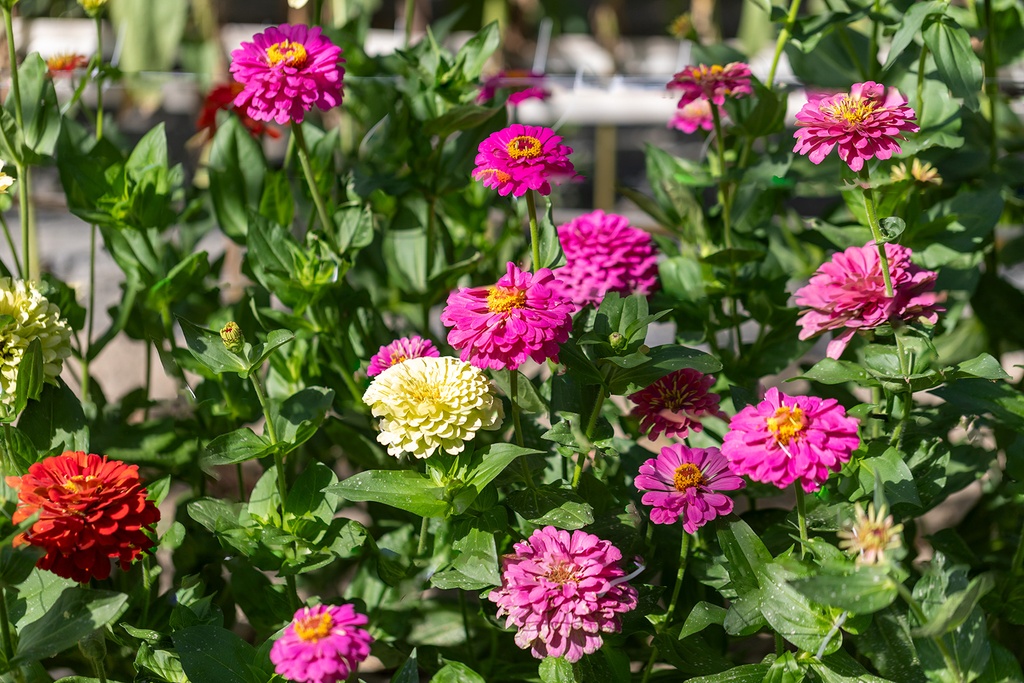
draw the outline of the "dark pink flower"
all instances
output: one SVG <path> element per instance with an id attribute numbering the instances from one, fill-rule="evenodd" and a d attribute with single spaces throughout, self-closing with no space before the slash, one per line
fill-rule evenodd
<path id="1" fill-rule="evenodd" d="M 894 295 L 891 299 L 886 294 L 877 246 L 872 242 L 862 247 L 851 247 L 835 255 L 820 267 L 805 286 L 795 292 L 795 303 L 804 309 L 800 314 L 800 339 L 807 339 L 828 330 L 838 331 L 826 349 L 829 358 L 839 358 L 857 331 L 874 329 L 882 325 L 923 321 L 934 324 L 942 308 L 939 304 L 943 297 L 933 291 L 938 274 L 911 263 L 912 252 L 909 248 L 891 243 L 885 245 Z"/>
<path id="2" fill-rule="evenodd" d="M 837 145 L 840 157 L 856 173 L 864 167 L 864 162 L 873 158 L 886 159 L 902 151 L 896 139 L 905 139 L 902 133 L 919 131 L 919 127 L 913 122 L 915 112 L 896 88 L 885 89 L 882 85 L 871 81 L 852 85 L 850 92 L 827 96 L 814 96 L 796 115 L 795 152 L 807 155 L 812 163 L 819 164 Z"/>
<path id="3" fill-rule="evenodd" d="M 411 358 L 428 357 L 440 357 L 439 352 L 430 340 L 417 336 L 400 338 L 387 345 L 380 347 L 378 353 L 371 357 L 366 373 L 368 377 L 374 377 L 388 368 Z"/>
<path id="4" fill-rule="evenodd" d="M 647 295 L 657 289 L 658 283 L 657 253 L 650 235 L 646 231 L 630 226 L 626 217 L 597 210 L 580 216 L 558 227 L 558 238 L 568 262 L 554 271 L 561 293 L 580 307 L 590 304 L 598 305 L 608 292 L 617 292 L 623 295 L 638 294 Z"/>
<path id="5" fill-rule="evenodd" d="M 719 395 L 708 392 L 715 381 L 713 377 L 692 369 L 687 368 L 675 371 L 659 379 L 644 389 L 629 396 L 630 400 L 637 404 L 631 414 L 640 418 L 640 430 L 654 440 L 662 433 L 670 437 L 684 438 L 691 429 L 696 432 L 702 431 L 701 417 L 707 415 L 728 419 L 719 409 Z"/>
<path id="6" fill-rule="evenodd" d="M 557 362 L 559 348 L 568 338 L 572 323 L 573 305 L 558 294 L 551 270 L 543 269 L 534 274 L 522 271 L 510 261 L 505 275 L 492 287 L 464 288 L 452 292 L 441 316 L 442 323 L 452 328 L 448 335 L 448 343 L 461 352 L 461 359 L 483 369 L 516 369 L 529 357 L 539 363 L 551 359 Z"/>
<path id="7" fill-rule="evenodd" d="M 322 36 L 320 27 L 283 24 L 255 35 L 252 42 L 242 42 L 241 47 L 231 53 L 232 61 L 230 70 L 234 78 L 245 87 L 234 100 L 235 105 L 256 121 L 275 121 L 279 124 L 302 123 L 305 114 L 315 106 L 325 111 L 341 104 L 344 69 L 339 64 L 345 61 L 340 57 L 341 49 Z"/>
<path id="8" fill-rule="evenodd" d="M 699 98 L 677 109 L 668 126 L 688 134 L 694 133 L 698 128 L 710 132 L 714 126 L 711 104 L 707 99 Z"/>
<path id="9" fill-rule="evenodd" d="M 549 526 L 535 531 L 530 538 L 514 545 L 515 554 L 503 556 L 502 586 L 490 592 L 487 598 L 498 605 L 497 616 L 506 616 L 506 628 L 514 626 L 518 629 L 514 640 L 520 648 L 529 649 L 535 658 L 564 657 L 572 663 L 598 650 L 603 643 L 602 634 L 621 631 L 619 615 L 636 608 L 638 600 L 637 591 L 626 583 L 628 578 L 618 565 L 622 553 L 609 542 L 580 530 L 569 532 Z"/>
<path id="10" fill-rule="evenodd" d="M 369 622 L 365 615 L 356 612 L 351 604 L 339 605 L 321 605 L 300 608 L 295 614 L 292 623 L 287 626 L 279 639 L 274 642 L 269 655 L 277 674 L 296 683 L 337 683 L 345 680 L 370 653 L 370 645 L 373 639 L 362 626 Z"/>
<path id="11" fill-rule="evenodd" d="M 544 79 L 544 74 L 526 70 L 509 70 L 500 72 L 484 79 L 476 101 L 480 104 L 485 104 L 493 99 L 499 89 L 506 89 L 510 91 L 506 102 L 513 106 L 530 99 L 546 100 L 552 93 L 543 87 Z"/>
<path id="12" fill-rule="evenodd" d="M 498 190 L 501 196 L 512 194 L 517 197 L 523 196 L 527 190 L 535 190 L 544 196 L 551 193 L 550 181 L 570 180 L 576 177 L 575 170 L 567 155 L 573 152 L 571 147 L 561 144 L 562 138 L 548 128 L 514 124 L 509 127 L 492 134 L 479 145 L 473 177 L 483 182 L 484 186 Z"/>
<path id="13" fill-rule="evenodd" d="M 798 481 L 804 490 L 810 492 L 818 490 L 832 472 L 838 472 L 859 444 L 857 419 L 846 416 L 845 410 L 836 400 L 813 397 L 791 397 L 772 387 L 760 403 L 746 407 L 732 418 L 721 451 L 730 461 L 735 474 L 748 476 L 755 481 L 773 484 L 782 489 Z"/>
<path id="14" fill-rule="evenodd" d="M 750 68 L 746 63 L 734 62 L 724 66 L 718 65 L 707 66 L 703 64 L 696 66 L 688 66 L 674 76 L 666 87 L 683 91 L 678 107 L 682 108 L 693 101 L 703 98 L 718 106 L 723 105 L 727 96 L 738 98 L 752 93 Z"/>
<path id="15" fill-rule="evenodd" d="M 718 516 L 729 514 L 733 508 L 733 502 L 728 496 L 717 492 L 737 490 L 745 486 L 744 480 L 731 471 L 728 461 L 717 448 L 699 449 L 678 444 L 662 448 L 657 458 L 649 459 L 641 466 L 634 483 L 637 489 L 644 492 L 642 503 L 651 507 L 651 521 L 656 524 L 673 524 L 682 516 L 685 532 L 692 533 Z"/>

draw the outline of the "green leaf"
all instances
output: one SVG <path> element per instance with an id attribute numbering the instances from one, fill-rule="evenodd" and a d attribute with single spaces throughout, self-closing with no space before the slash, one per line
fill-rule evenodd
<path id="1" fill-rule="evenodd" d="M 905 504 L 918 507 L 922 504 L 912 472 L 898 449 L 889 447 L 880 456 L 865 458 L 860 461 L 857 473 L 861 491 L 866 495 L 876 490 L 876 481 L 882 482 L 884 496 L 892 508 Z"/>
<path id="2" fill-rule="evenodd" d="M 234 633 L 218 626 L 202 624 L 175 631 L 171 637 L 181 661 L 181 666 L 191 683 L 255 683 L 256 679 L 252 668 L 256 661 L 256 650 Z"/>
<path id="3" fill-rule="evenodd" d="M 28 579 L 32 572 L 36 562 L 45 554 L 45 550 L 36 546 L 25 544 L 15 548 L 11 544 L 11 538 L 7 538 L 0 548 L 0 588 L 7 590 L 15 587 Z M 23 525 L 28 524 L 30 520 L 26 520 L 20 528 L 27 528 Z"/>
<path id="4" fill-rule="evenodd" d="M 609 386 L 610 392 L 615 395 L 628 395 L 646 387 L 667 374 L 683 368 L 692 368 L 706 374 L 718 372 L 723 366 L 714 356 L 697 350 L 675 345 L 664 345 L 649 350 L 650 361 L 633 369 L 615 372 Z"/>
<path id="5" fill-rule="evenodd" d="M 878 382 L 866 371 L 854 362 L 837 360 L 829 358 L 825 358 L 817 363 L 796 379 L 807 379 L 830 385 L 854 382 L 861 386 L 877 386 Z"/>
<path id="6" fill-rule="evenodd" d="M 248 375 L 258 371 L 274 351 L 284 345 L 294 340 L 295 336 L 290 330 L 278 329 L 270 332 L 267 336 L 266 341 L 253 347 L 251 357 L 253 358 L 249 365 Z"/>
<path id="7" fill-rule="evenodd" d="M 803 666 L 796 658 L 792 652 L 785 652 L 775 659 L 764 679 L 764 683 L 799 683 L 805 680 L 806 678 Z"/>
<path id="8" fill-rule="evenodd" d="M 797 577 L 778 561 L 760 565 L 757 570 L 760 587 L 760 611 L 771 627 L 784 638 L 801 649 L 816 653 L 825 640 L 826 635 L 832 630 L 833 620 L 827 609 L 812 603 L 789 583 Z M 830 653 L 838 649 L 842 642 L 842 635 L 837 633 L 832 636 L 825 652 Z"/>
<path id="9" fill-rule="evenodd" d="M 270 407 L 270 417 L 275 427 L 279 443 L 284 453 L 290 452 L 313 436 L 322 423 L 334 400 L 334 391 L 323 387 L 312 386 L 305 388 L 281 402 L 272 401 Z"/>
<path id="10" fill-rule="evenodd" d="M 329 466 L 319 462 L 315 462 L 304 469 L 288 491 L 284 507 L 285 512 L 299 518 L 311 518 L 319 521 L 325 526 L 331 523 L 337 505 L 337 499 L 334 493 L 326 493 L 326 489 L 337 482 L 337 476 Z"/>
<path id="11" fill-rule="evenodd" d="M 898 594 L 896 582 L 889 576 L 889 568 L 866 566 L 846 574 L 820 574 L 791 581 L 791 585 L 804 595 L 818 603 L 835 607 L 857 614 L 869 614 L 884 609 L 894 602 Z"/>
<path id="12" fill-rule="evenodd" d="M 468 666 L 460 662 L 453 662 L 448 662 L 430 679 L 430 683 L 486 683 L 485 679 L 474 671 Z"/>
<path id="13" fill-rule="evenodd" d="M 539 675 L 543 683 L 575 683 L 576 679 L 574 675 L 572 664 L 562 657 L 546 657 L 541 662 L 539 666 Z"/>
<path id="14" fill-rule="evenodd" d="M 906 229 L 906 223 L 902 218 L 896 217 L 886 217 L 879 220 L 879 229 L 884 242 L 895 242 Z"/>
<path id="15" fill-rule="evenodd" d="M 964 105 L 973 111 L 977 111 L 979 107 L 978 93 L 982 90 L 982 70 L 980 62 L 971 47 L 969 33 L 946 16 L 926 27 L 923 34 L 925 43 L 933 55 L 940 80 L 949 88 L 953 96 L 964 100 Z"/>
<path id="16" fill-rule="evenodd" d="M 913 637 L 930 638 L 937 637 L 954 631 L 966 621 L 981 598 L 995 587 L 995 577 L 990 573 L 985 573 L 974 578 L 965 590 L 947 596 L 939 608 L 929 615 L 928 622 L 912 631 Z"/>
<path id="17" fill-rule="evenodd" d="M 394 675 L 391 680 L 391 683 L 419 683 L 419 678 L 417 658 L 417 649 L 414 647 L 409 656 L 403 664 Z"/>
<path id="18" fill-rule="evenodd" d="M 32 444 L 40 451 L 58 450 L 89 451 L 89 434 L 87 422 L 79 399 L 59 377 L 56 385 L 45 384 L 38 400 L 29 403 L 22 414 L 18 424 L 18 429 L 31 440 Z"/>
<path id="19" fill-rule="evenodd" d="M 474 490 L 473 499 L 514 460 L 522 456 L 542 453 L 540 451 L 506 443 L 495 443 L 474 452 L 470 466 L 468 479 L 465 483 L 468 488 Z M 464 498 L 464 494 L 459 494 L 454 501 L 457 510 L 463 505 L 468 506 L 472 499 L 467 502 Z"/>
<path id="20" fill-rule="evenodd" d="M 533 489 L 523 489 L 510 493 L 504 501 L 511 509 L 533 524 L 539 526 L 551 525 L 560 529 L 571 530 L 581 529 L 594 523 L 593 507 L 572 490 L 560 488 L 556 485 L 548 485 Z"/>
<path id="21" fill-rule="evenodd" d="M 43 157 L 52 155 L 60 133 L 62 121 L 53 82 L 45 62 L 36 51 L 26 57 L 18 69 L 24 125 L 23 140 L 26 150 L 35 154 L 26 154 L 26 160 L 31 163 L 38 163 Z M 5 108 L 13 114 L 13 97 L 8 97 Z"/>
<path id="22" fill-rule="evenodd" d="M 1007 380 L 1011 379 L 1010 375 L 1005 372 L 998 360 L 989 354 L 983 353 L 977 357 L 960 363 L 956 367 L 956 375 L 958 378 L 965 377 L 973 377 L 990 380 Z"/>
<path id="23" fill-rule="evenodd" d="M 374 224 L 372 212 L 369 207 L 355 206 L 341 208 L 336 212 L 334 217 L 338 232 L 338 239 L 336 247 L 338 254 L 344 256 L 349 249 L 361 249 L 371 244 L 374 237 Z"/>
<path id="24" fill-rule="evenodd" d="M 518 390 L 518 397 L 516 401 L 522 413 L 527 414 L 543 412 L 547 410 L 547 405 L 530 379 L 517 370 L 513 370 L 519 375 L 517 384 Z M 504 395 L 511 397 L 510 371 L 505 370 L 491 372 L 495 383 Z"/>
<path id="25" fill-rule="evenodd" d="M 449 509 L 449 504 L 444 498 L 445 488 L 434 485 L 431 480 L 416 472 L 407 470 L 372 470 L 359 473 L 327 488 L 327 491 L 350 501 L 359 502 L 371 501 L 386 504 L 425 517 L 443 517 Z"/>
<path id="26" fill-rule="evenodd" d="M 32 570 L 27 578 L 16 587 L 7 589 L 5 594 L 8 610 L 12 624 L 19 631 L 29 624 L 38 620 L 55 604 L 65 589 L 78 586 L 74 581 L 56 576 L 51 572 L 37 568 Z"/>
<path id="27" fill-rule="evenodd" d="M 484 66 L 501 43 L 501 32 L 497 21 L 492 21 L 481 29 L 463 45 L 456 56 L 456 63 L 461 69 L 461 75 L 466 83 L 472 83 L 479 79 Z"/>
<path id="28" fill-rule="evenodd" d="M 709 603 L 705 601 L 700 601 L 694 605 L 686 619 L 679 633 L 678 637 L 681 639 L 702 631 L 708 626 L 713 624 L 722 625 L 726 616 L 727 610 L 720 606 Z"/>
<path id="29" fill-rule="evenodd" d="M 273 453 L 273 448 L 268 439 L 255 434 L 251 428 L 245 427 L 222 435 L 209 442 L 200 457 L 200 465 L 205 469 L 220 465 L 235 464 L 262 457 Z"/>
<path id="30" fill-rule="evenodd" d="M 127 607 L 128 596 L 122 593 L 84 588 L 69 588 L 63 591 L 53 606 L 39 619 L 27 625 L 20 630 L 17 650 L 12 663 L 25 663 L 51 657 L 75 645 L 81 640 L 119 617 Z"/>
<path id="31" fill-rule="evenodd" d="M 858 652 L 862 652 L 882 675 L 889 679 L 911 683 L 924 683 L 925 679 L 918 656 L 911 638 L 910 631 L 906 615 L 891 607 L 873 614 L 872 626 L 854 638 Z"/>
<path id="32" fill-rule="evenodd" d="M 728 562 L 727 566 L 731 585 L 740 594 L 758 589 L 758 573 L 761 567 L 772 562 L 772 556 L 763 543 L 746 522 L 734 515 L 730 515 L 717 521 L 717 533 L 720 544 Z"/>
<path id="33" fill-rule="evenodd" d="M 719 673 L 729 668 L 730 663 L 724 659 L 699 635 L 694 635 L 684 638 L 680 638 L 677 632 L 679 627 L 677 626 L 656 635 L 653 642 L 665 659 L 683 673 L 702 675 Z"/>
<path id="34" fill-rule="evenodd" d="M 688 683 L 762 683 L 771 668 L 771 664 L 749 664 L 739 666 L 720 673 L 704 676 L 696 677 L 688 679 Z"/>
<path id="35" fill-rule="evenodd" d="M 213 139 L 208 166 L 210 196 L 218 224 L 229 238 L 241 243 L 247 235 L 249 222 L 248 207 L 256 205 L 262 196 L 267 167 L 262 148 L 236 116 L 230 116 L 218 129 Z"/>
<path id="36" fill-rule="evenodd" d="M 38 337 L 33 339 L 25 351 L 18 367 L 15 402 L 15 413 L 19 414 L 25 409 L 29 400 L 37 398 L 42 390 L 44 377 L 42 345 Z"/>
<path id="37" fill-rule="evenodd" d="M 178 321 L 184 335 L 188 349 L 198 361 L 215 373 L 236 372 L 243 374 L 247 373 L 249 369 L 244 359 L 226 348 L 218 332 L 199 327 L 179 316 Z"/>
<path id="38" fill-rule="evenodd" d="M 943 13 L 945 5 L 938 0 L 928 0 L 930 1 L 913 3 L 902 16 L 899 27 L 893 36 L 886 62 L 883 68 L 887 70 L 893 65 L 906 48 L 910 46 L 926 20 L 930 15 Z"/>
<path id="39" fill-rule="evenodd" d="M 484 107 L 473 104 L 467 104 L 454 107 L 438 117 L 427 121 L 423 128 L 423 132 L 427 135 L 446 138 L 457 132 L 471 129 L 485 122 L 493 116 L 497 109 Z"/>

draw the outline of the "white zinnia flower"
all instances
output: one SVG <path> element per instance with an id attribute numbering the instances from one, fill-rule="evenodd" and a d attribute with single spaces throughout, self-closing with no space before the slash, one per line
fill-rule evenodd
<path id="1" fill-rule="evenodd" d="M 43 355 L 44 381 L 54 385 L 62 369 L 64 359 L 71 354 L 70 342 L 71 330 L 67 322 L 61 318 L 59 308 L 47 300 L 30 282 L 3 277 L 0 281 L 0 316 L 10 316 L 14 319 L 6 324 L 0 321 L 0 402 L 10 405 L 14 402 L 18 369 L 25 351 L 33 340 L 40 339 Z"/>

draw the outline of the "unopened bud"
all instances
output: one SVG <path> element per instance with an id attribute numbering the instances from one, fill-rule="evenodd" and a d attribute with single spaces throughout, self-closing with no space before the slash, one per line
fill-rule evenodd
<path id="1" fill-rule="evenodd" d="M 626 338 L 621 334 L 617 332 L 613 332 L 608 336 L 608 341 L 614 351 L 618 353 L 622 351 L 626 348 L 627 342 Z"/>
<path id="2" fill-rule="evenodd" d="M 89 660 L 93 662 L 105 660 L 107 653 L 104 630 L 100 629 L 87 636 L 78 643 L 81 653 Z"/>
<path id="3" fill-rule="evenodd" d="M 108 0 L 78 0 L 78 2 L 90 16 L 97 16 L 107 4 Z"/>
<path id="4" fill-rule="evenodd" d="M 230 351 L 234 353 L 239 353 L 243 350 L 244 342 L 244 336 L 240 328 L 234 321 L 227 323 L 219 332 L 225 347 Z"/>

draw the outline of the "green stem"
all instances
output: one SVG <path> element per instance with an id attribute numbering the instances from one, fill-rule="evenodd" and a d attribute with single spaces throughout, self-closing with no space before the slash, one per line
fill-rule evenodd
<path id="1" fill-rule="evenodd" d="M 591 440 L 607 394 L 604 386 L 602 385 L 599 390 L 596 400 L 585 430 L 585 435 L 588 441 Z M 577 454 L 571 485 L 573 489 L 577 489 L 582 471 L 583 461 L 587 454 L 581 452 Z"/>
<path id="2" fill-rule="evenodd" d="M 1024 568 L 1024 529 L 1022 529 L 1021 538 L 1015 551 L 1011 564 L 1011 575 L 1018 576 Z"/>
<path id="3" fill-rule="evenodd" d="M 998 158 L 997 102 L 998 96 L 997 67 L 995 45 L 996 28 L 994 23 L 993 10 L 993 0 L 984 0 L 983 22 L 986 29 L 986 34 L 984 42 L 984 69 L 985 81 L 984 88 L 987 96 L 990 119 L 990 137 L 989 142 L 990 164 L 994 169 Z"/>
<path id="4" fill-rule="evenodd" d="M 93 224 L 90 227 L 89 276 L 87 322 L 86 329 L 85 350 L 82 356 L 82 378 L 81 389 L 83 401 L 90 402 L 90 365 L 91 351 L 94 329 L 95 292 L 96 286 L 96 247 L 97 225 Z"/>
<path id="5" fill-rule="evenodd" d="M 17 250 L 13 242 L 12 236 L 6 219 L 0 213 L 0 225 L 2 225 L 3 230 L 8 246 L 11 252 L 16 272 L 20 280 L 25 278 L 21 262 L 17 257 Z"/>
<path id="6" fill-rule="evenodd" d="M 142 608 L 142 625 L 148 624 L 148 616 L 152 592 L 152 583 L 149 571 L 149 555 L 144 553 L 142 557 L 141 568 L 143 587 L 145 598 Z"/>
<path id="7" fill-rule="evenodd" d="M 9 66 L 11 74 L 11 94 L 14 100 L 15 117 L 17 125 L 19 131 L 24 131 L 23 113 L 19 81 L 18 64 L 14 39 L 13 23 L 11 10 L 4 6 L 3 10 L 7 40 L 9 62 Z"/>
<path id="8" fill-rule="evenodd" d="M 405 24 L 404 28 L 405 38 L 405 45 L 408 47 L 411 43 L 414 19 L 415 17 L 415 0 L 406 0 L 405 11 Z"/>
<path id="9" fill-rule="evenodd" d="M 278 438 L 269 407 L 269 403 L 257 370 L 249 376 L 262 409 L 265 420 L 267 436 L 269 437 L 272 446 L 278 446 Z M 277 484 L 282 506 L 287 496 L 287 489 L 286 474 L 284 468 L 283 457 L 280 453 L 280 450 L 275 448 L 274 453 L 275 465 L 277 469 Z"/>
<path id="10" fill-rule="evenodd" d="M 519 372 L 515 369 L 510 369 L 510 400 L 514 431 L 514 437 L 517 445 L 523 447 L 525 443 L 521 423 L 520 409 L 518 403 L 518 394 Z M 536 488 L 529 467 L 524 458 L 518 458 L 524 480 L 528 488 L 532 490 Z"/>
<path id="11" fill-rule="evenodd" d="M 682 530 L 681 544 L 679 558 L 679 564 L 677 572 L 676 581 L 666 614 L 665 627 L 670 625 L 677 606 L 678 599 L 685 572 L 690 542 L 690 534 L 686 532 L 685 527 L 680 523 Z"/>
<path id="12" fill-rule="evenodd" d="M 648 683 L 651 675 L 653 671 L 653 667 L 658 654 L 658 647 L 652 644 L 651 653 L 645 666 L 642 678 L 641 683 Z"/>
<path id="13" fill-rule="evenodd" d="M 799 532 L 801 543 L 800 554 L 802 559 L 805 557 L 808 540 L 808 536 L 806 518 L 805 494 L 799 482 L 794 482 L 794 488 L 796 495 L 798 522 Z"/>
<path id="14" fill-rule="evenodd" d="M 868 69 L 868 78 L 875 79 L 879 64 L 878 55 L 878 39 L 881 26 L 877 19 L 872 17 L 872 28 L 869 36 L 868 59 L 871 59 Z M 881 11 L 880 0 L 874 0 L 872 7 L 872 13 L 877 15 Z"/>
<path id="15" fill-rule="evenodd" d="M 925 103 L 924 98 L 924 90 L 926 63 L 928 52 L 928 46 L 923 44 L 918 62 L 916 97 L 916 117 L 918 122 L 923 122 L 923 115 Z"/>
<path id="16" fill-rule="evenodd" d="M 333 221 L 328 211 L 323 197 L 319 189 L 309 158 L 308 148 L 304 136 L 301 125 L 293 122 L 291 128 L 301 166 L 313 199 L 323 229 L 327 232 L 331 239 L 336 241 L 337 235 Z"/>
<path id="17" fill-rule="evenodd" d="M 711 106 L 716 142 L 719 179 L 719 201 L 722 207 L 724 245 L 726 249 L 732 249 L 731 224 L 731 207 L 729 185 L 727 180 L 725 154 L 725 144 L 719 106 Z"/>
<path id="18" fill-rule="evenodd" d="M 236 472 L 238 487 L 239 501 L 245 503 L 246 501 L 246 491 L 244 481 L 243 463 L 236 463 Z"/>
<path id="19" fill-rule="evenodd" d="M 92 661 L 97 678 L 100 683 L 107 683 L 107 680 L 105 672 L 105 668 L 102 659 L 97 659 Z"/>
<path id="20" fill-rule="evenodd" d="M 933 636 L 932 640 L 940 651 L 947 667 L 954 675 L 954 680 L 962 683 L 964 678 L 957 662 L 950 652 L 942 637 L 937 636 Z M 928 620 L 921 607 L 913 597 L 908 588 L 903 583 L 897 583 L 897 588 L 900 595 L 910 608 L 921 626 L 927 624 Z"/>
<path id="21" fill-rule="evenodd" d="M 103 74 L 102 70 L 103 58 L 103 45 L 102 18 L 98 14 L 95 19 L 97 38 L 97 48 L 96 59 L 97 67 L 96 90 L 97 105 L 96 114 L 96 134 L 97 140 L 103 139 Z"/>
<path id="22" fill-rule="evenodd" d="M 541 268 L 540 261 L 540 255 L 539 234 L 536 207 L 535 199 L 533 190 L 527 190 L 526 197 L 529 216 L 530 237 L 531 241 L 532 267 L 534 274 Z"/>
<path id="23" fill-rule="evenodd" d="M 313 8 L 313 12 L 312 23 L 315 25 L 321 25 L 322 21 L 322 10 L 323 0 L 314 0 Z"/>
<path id="24" fill-rule="evenodd" d="M 891 299 L 894 295 L 890 272 L 890 268 L 878 221 L 867 169 L 863 168 L 859 174 L 863 193 L 865 210 L 870 228 L 878 251 L 885 288 L 885 296 Z"/>
<path id="25" fill-rule="evenodd" d="M 32 262 L 32 246 L 35 241 L 32 229 L 32 213 L 30 205 L 30 174 L 29 169 L 22 159 L 23 151 L 18 149 L 18 157 L 15 161 L 19 184 L 19 212 L 21 227 L 23 262 L 23 273 L 29 280 L 37 274 Z M 3 8 L 5 27 L 7 38 L 9 64 L 11 75 L 11 94 L 14 104 L 14 113 L 18 131 L 24 134 L 24 124 L 17 58 L 14 37 L 12 14 L 11 9 Z"/>
<path id="26" fill-rule="evenodd" d="M 429 531 L 429 517 L 423 517 L 421 521 L 421 527 L 418 541 L 417 552 L 417 557 L 421 557 L 425 553 Z"/>
<path id="27" fill-rule="evenodd" d="M 766 85 L 769 90 L 773 89 L 775 76 L 779 61 L 786 44 L 791 36 L 792 29 L 799 11 L 801 0 L 792 0 L 790 6 L 785 23 L 779 34 L 772 62 L 768 76 Z"/>
<path id="28" fill-rule="evenodd" d="M 4 653 L 6 661 L 10 662 L 14 656 L 14 645 L 11 632 L 10 621 L 6 601 L 6 589 L 0 589 L 0 635 L 2 635 Z"/>

